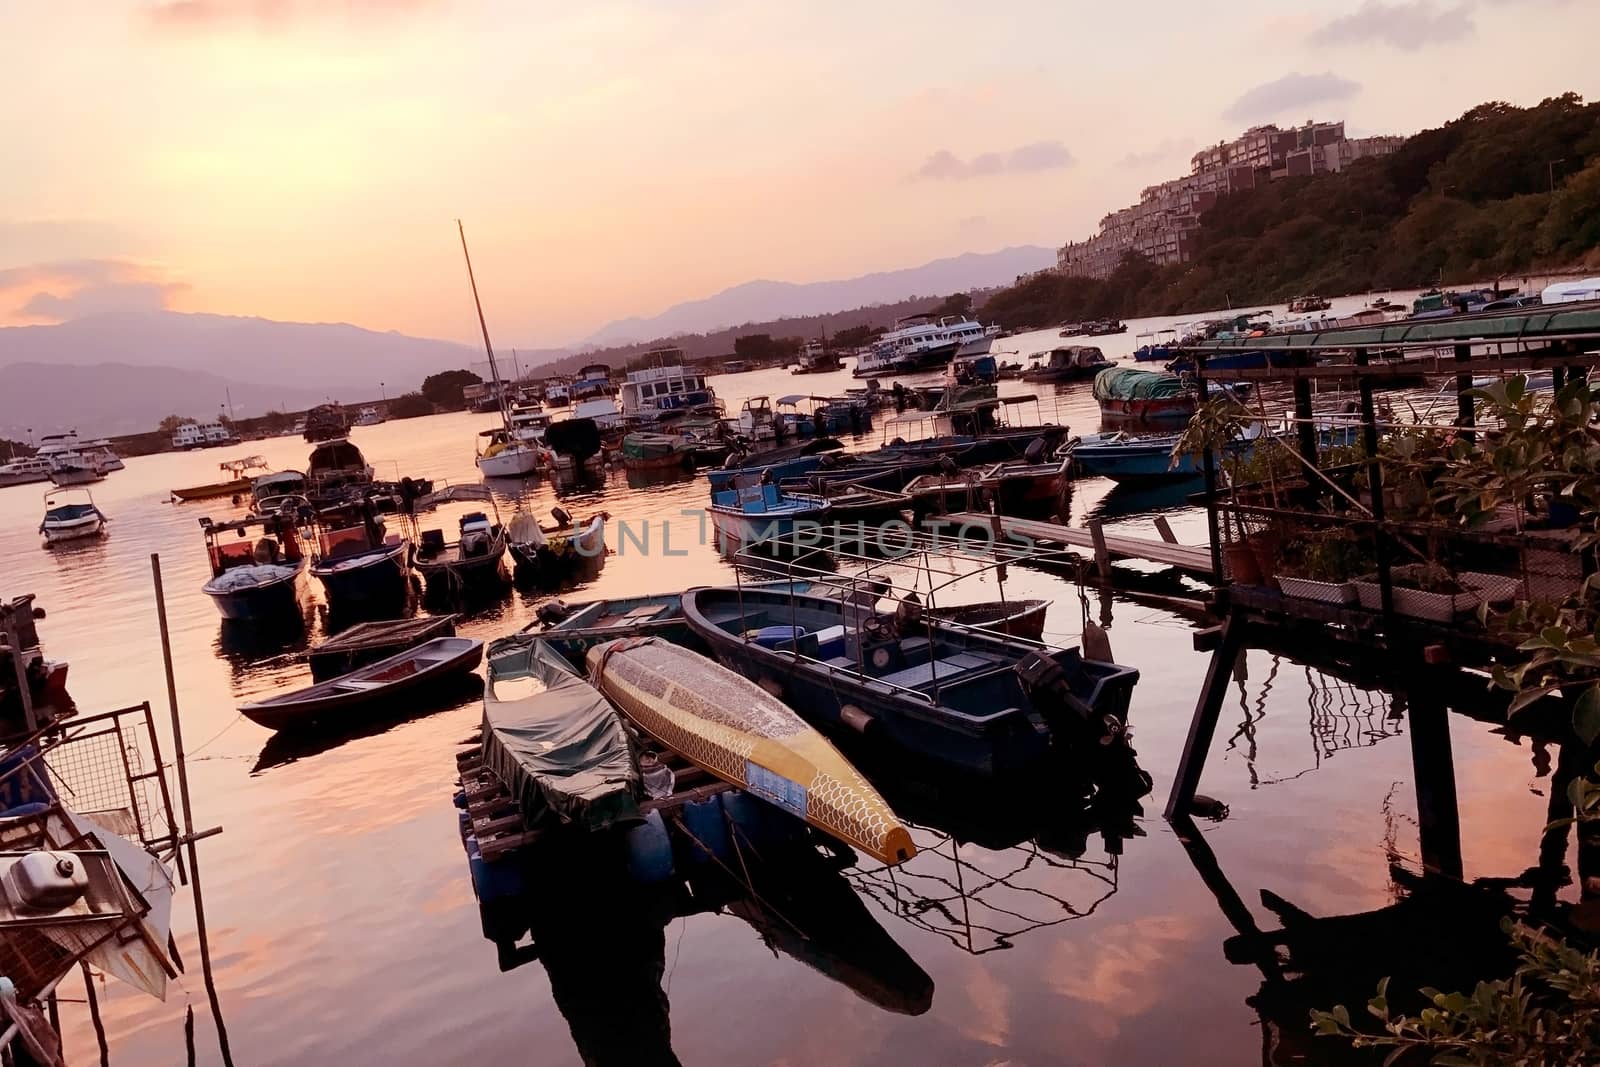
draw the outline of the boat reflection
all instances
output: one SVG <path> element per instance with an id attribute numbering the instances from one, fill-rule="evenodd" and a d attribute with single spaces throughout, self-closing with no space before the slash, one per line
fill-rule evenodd
<path id="1" fill-rule="evenodd" d="M 1201 479 L 1180 479 L 1175 481 L 1150 484 L 1117 483 L 1086 513 L 1086 519 L 1108 520 L 1132 516 L 1139 516 L 1185 509 L 1193 506 L 1189 499 L 1193 494 L 1203 491 L 1204 485 Z"/>
<path id="2" fill-rule="evenodd" d="M 347 728 L 320 728 L 309 732 L 274 732 L 264 745 L 251 769 L 252 775 L 323 753 L 360 739 L 381 735 L 404 723 L 457 709 L 481 700 L 483 692 L 483 678 L 475 672 L 450 677 L 428 685 L 424 703 L 420 707 L 415 694 L 390 706 L 364 710 Z"/>
<path id="3" fill-rule="evenodd" d="M 743 795 L 725 802 L 714 796 L 702 807 L 730 812 L 720 835 L 702 819 L 679 809 L 660 822 L 671 842 L 670 873 L 649 870 L 628 848 L 628 834 L 555 835 L 491 866 L 503 869 L 478 877 L 484 936 L 496 945 L 502 971 L 537 960 L 544 965 L 556 1001 L 585 1064 L 678 1064 L 672 1049 L 668 999 L 664 991 L 664 928 L 677 918 L 700 914 L 727 914 L 749 924 L 772 952 L 786 954 L 887 1012 L 919 1016 L 932 1006 L 933 980 L 884 929 L 839 870 L 855 862 L 854 853 L 840 846 L 821 848 L 803 824 Z M 491 879 L 515 888 L 495 899 Z"/>
<path id="4" fill-rule="evenodd" d="M 214 648 L 219 656 L 228 660 L 237 673 L 247 665 L 266 658 L 302 651 L 307 647 L 315 618 L 314 609 L 308 607 L 301 612 L 287 613 L 271 619 L 251 620 L 221 619 Z"/>

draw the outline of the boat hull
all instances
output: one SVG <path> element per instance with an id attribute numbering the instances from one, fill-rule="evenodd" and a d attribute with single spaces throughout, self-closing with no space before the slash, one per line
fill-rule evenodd
<path id="1" fill-rule="evenodd" d="M 91 518 L 71 523 L 48 525 L 41 531 L 47 544 L 57 544 L 98 537 L 104 532 L 105 524 L 103 518 L 91 516 Z"/>
<path id="2" fill-rule="evenodd" d="M 1144 399 L 1116 399 L 1104 398 L 1099 401 L 1102 420 L 1106 422 L 1120 422 L 1171 423 L 1188 421 L 1196 412 L 1196 402 L 1190 396 Z"/>
<path id="3" fill-rule="evenodd" d="M 239 589 L 218 589 L 207 583 L 203 590 L 212 600 L 222 618 L 237 621 L 276 621 L 297 615 L 300 609 L 300 598 L 305 570 L 303 565 L 275 580 Z"/>
<path id="4" fill-rule="evenodd" d="M 392 699 L 474 670 L 482 660 L 483 643 L 460 638 L 441 638 L 401 653 L 340 678 L 276 698 L 241 705 L 240 712 L 255 723 L 276 731 L 312 730 L 335 727 Z M 447 657 L 424 662 L 432 645 L 450 650 Z"/>
<path id="5" fill-rule="evenodd" d="M 613 642 L 588 652 L 588 667 L 600 691 L 645 732 L 711 773 L 787 811 L 886 864 L 900 864 L 917 852 L 909 833 L 867 780 L 820 734 L 766 690 L 696 654 L 654 638 Z"/>
<path id="6" fill-rule="evenodd" d="M 484 477 L 520 477 L 538 472 L 540 465 L 541 454 L 533 449 L 508 449 L 490 456 L 478 456 L 477 465 Z"/>
<path id="7" fill-rule="evenodd" d="M 409 542 L 403 541 L 355 556 L 314 563 L 311 568 L 312 575 L 322 584 L 332 610 L 347 610 L 389 605 L 404 601 L 409 577 Z"/>
<path id="8" fill-rule="evenodd" d="M 62 487 L 87 484 L 103 480 L 105 475 L 100 470 L 87 468 L 61 468 L 50 471 L 49 480 L 54 484 Z"/>
<path id="9" fill-rule="evenodd" d="M 171 490 L 171 495 L 178 500 L 184 502 L 225 497 L 250 492 L 253 484 L 251 479 L 242 478 L 230 481 Z"/>

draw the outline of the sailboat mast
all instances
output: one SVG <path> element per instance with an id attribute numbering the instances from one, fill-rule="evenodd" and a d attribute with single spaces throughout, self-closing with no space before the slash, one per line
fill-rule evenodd
<path id="1" fill-rule="evenodd" d="M 471 287 L 495 390 L 497 402 L 504 423 L 509 431 L 509 419 L 506 409 L 505 397 L 478 292 L 462 223 L 458 218 L 458 229 L 469 276 L 469 282 Z"/>

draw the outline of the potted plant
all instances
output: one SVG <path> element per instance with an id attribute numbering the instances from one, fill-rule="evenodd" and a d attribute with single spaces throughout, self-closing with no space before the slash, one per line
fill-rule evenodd
<path id="1" fill-rule="evenodd" d="M 1352 579 L 1370 570 L 1373 564 L 1371 548 L 1348 527 L 1334 528 L 1309 532 L 1285 542 L 1276 571 L 1279 588 L 1287 596 L 1327 603 L 1354 604 L 1359 596 Z"/>
<path id="2" fill-rule="evenodd" d="M 1391 569 L 1392 606 L 1396 614 L 1445 623 L 1452 621 L 1457 614 L 1475 609 L 1482 600 L 1464 582 L 1437 563 L 1428 562 L 1398 566 Z M 1369 574 L 1353 581 L 1362 607 L 1374 610 L 1382 609 L 1381 588 L 1376 574 Z"/>
<path id="3" fill-rule="evenodd" d="M 1208 449 L 1222 465 L 1233 507 L 1222 511 L 1223 558 L 1230 582 L 1243 585 L 1260 585 L 1267 581 L 1262 562 L 1270 562 L 1276 553 L 1276 542 L 1268 530 L 1249 530 L 1239 508 L 1237 472 L 1245 457 L 1237 444 L 1252 421 L 1248 409 L 1230 396 L 1225 395 L 1201 403 L 1172 450 L 1173 464 L 1186 455 L 1201 461 Z"/>

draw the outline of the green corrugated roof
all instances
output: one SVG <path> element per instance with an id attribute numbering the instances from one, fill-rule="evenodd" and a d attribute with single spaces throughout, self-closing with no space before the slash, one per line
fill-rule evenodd
<path id="1" fill-rule="evenodd" d="M 1201 342 L 1183 347 L 1204 351 L 1212 350 L 1328 348 L 1387 348 L 1414 345 L 1527 340 L 1580 339 L 1600 339 L 1600 301 L 1577 304 L 1544 306 L 1501 313 L 1451 316 L 1442 318 L 1394 322 L 1380 325 L 1242 339 Z"/>

